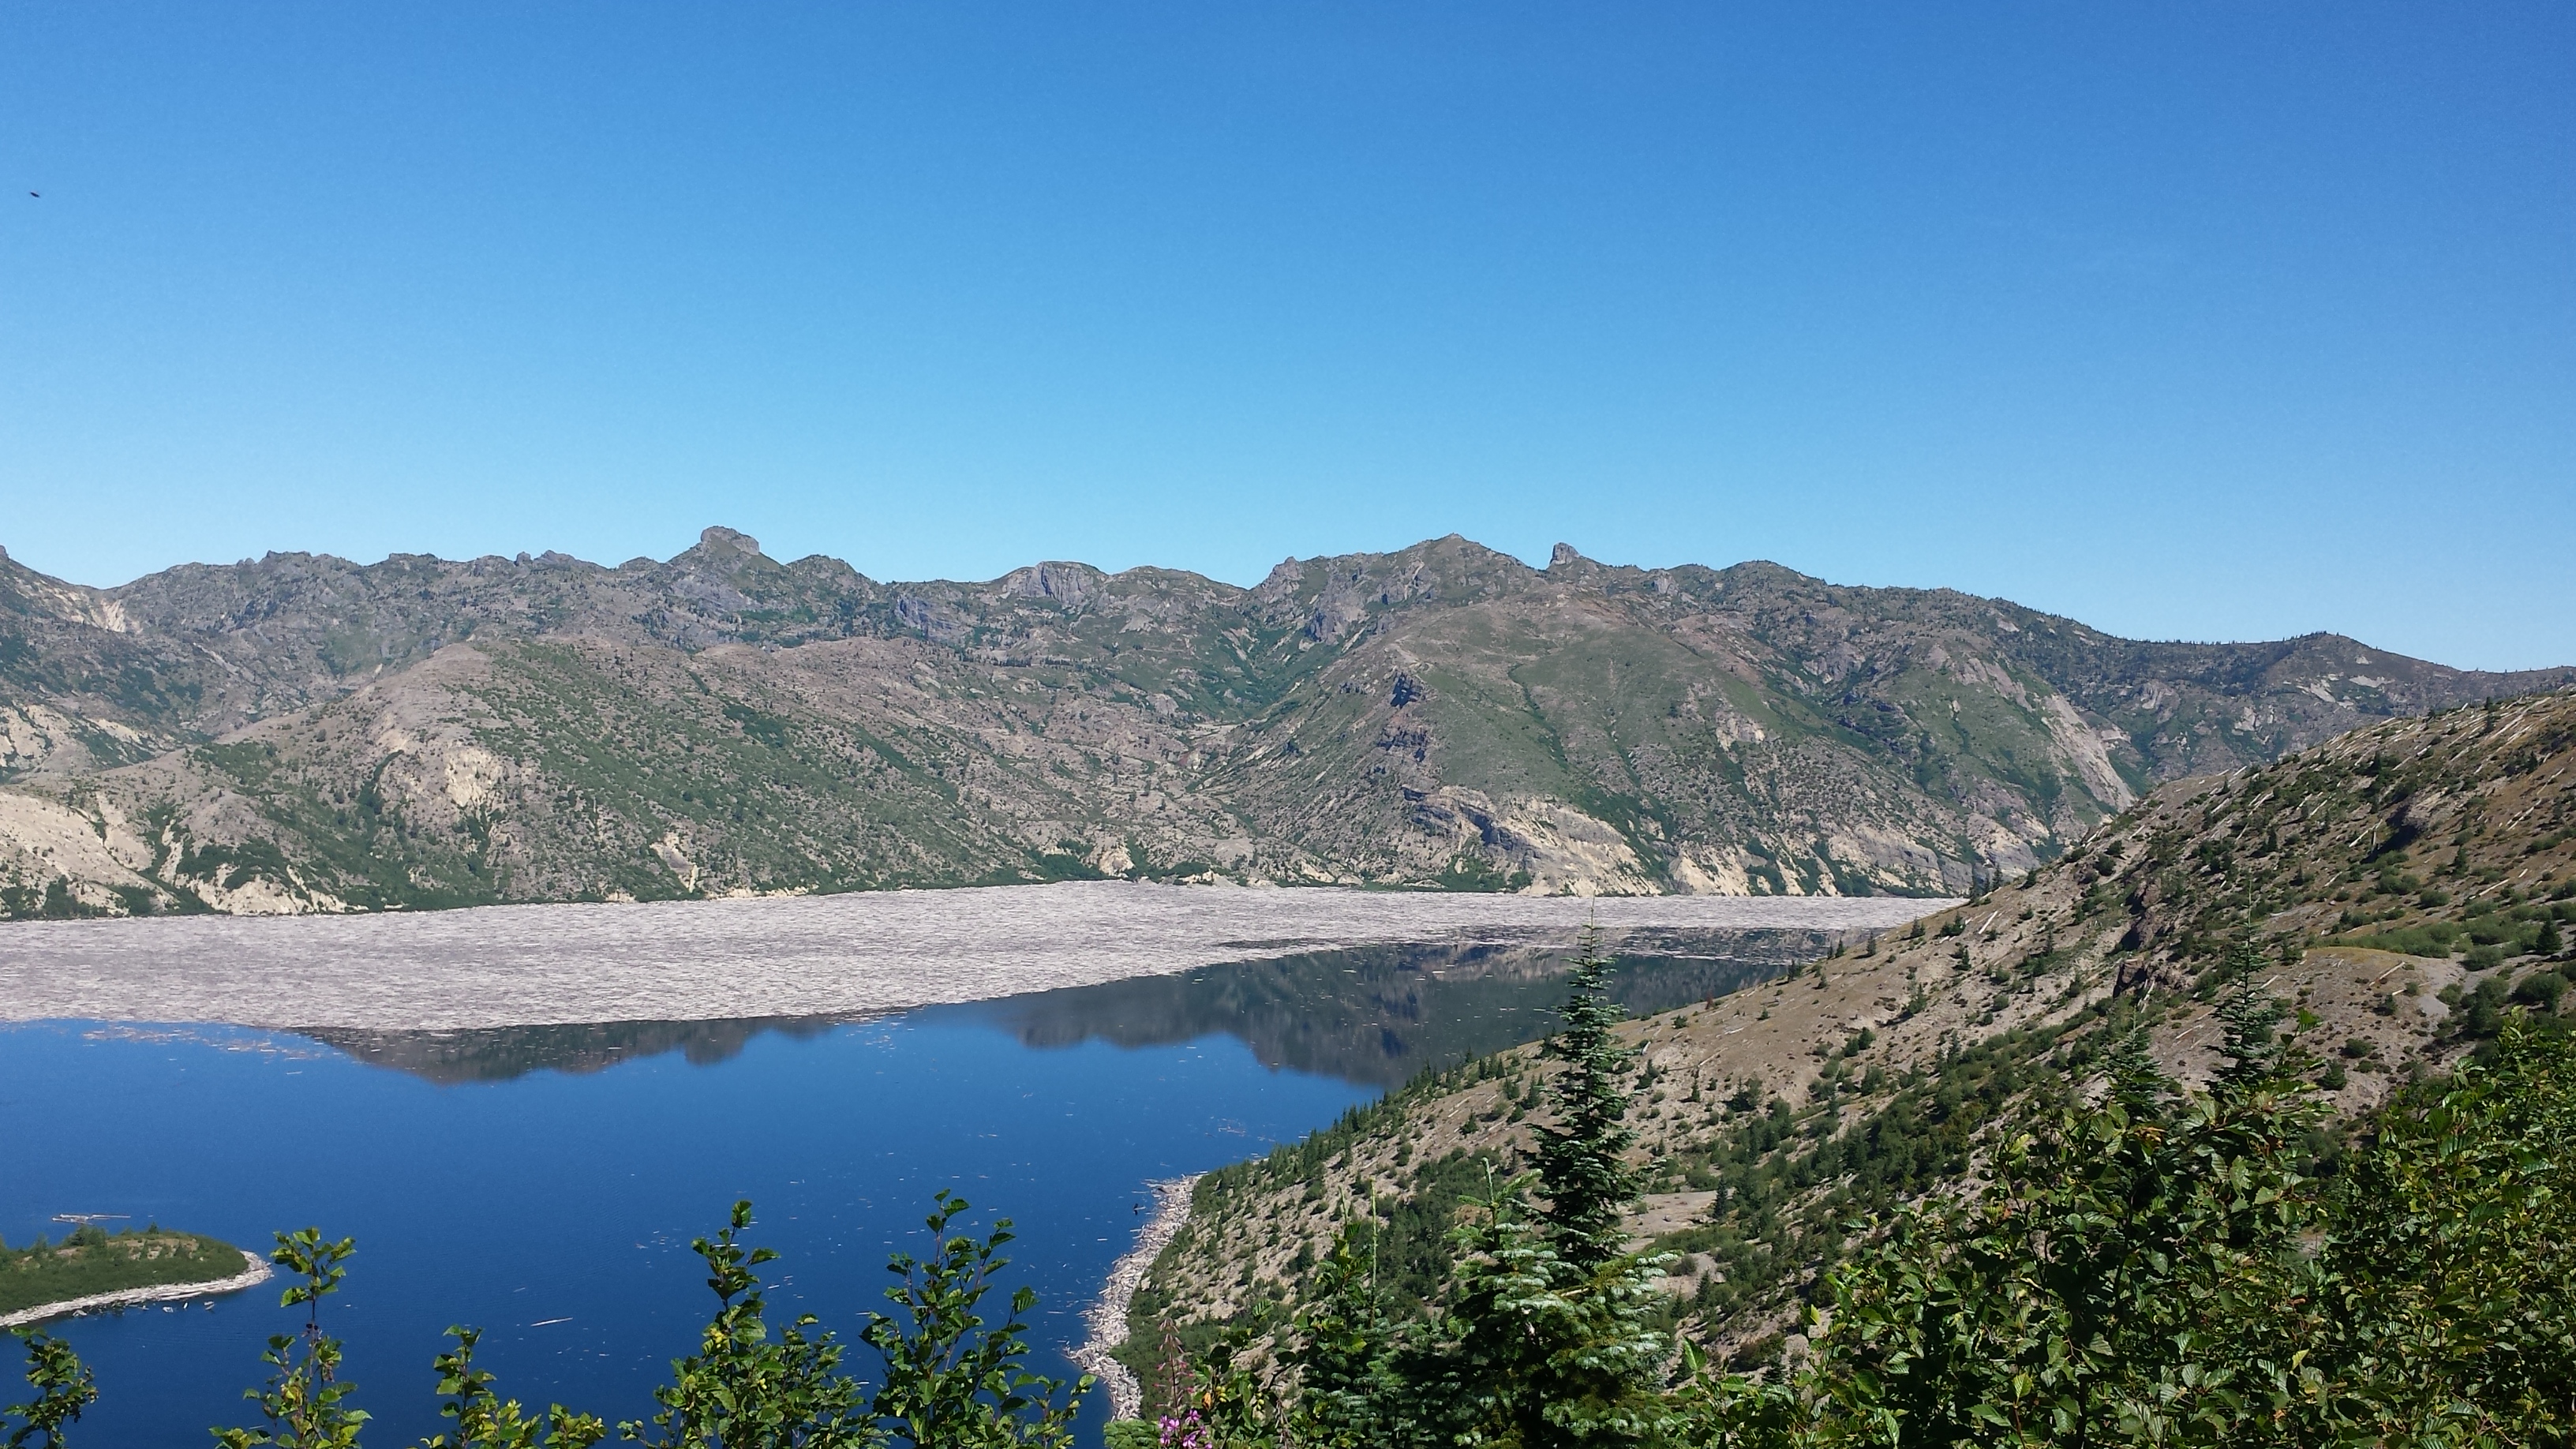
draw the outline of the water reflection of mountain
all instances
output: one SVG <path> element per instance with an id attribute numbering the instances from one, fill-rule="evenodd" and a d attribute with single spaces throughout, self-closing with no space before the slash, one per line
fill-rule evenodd
<path id="1" fill-rule="evenodd" d="M 1222 1032 L 1244 1039 L 1263 1063 L 1390 1088 L 1417 1074 L 1542 1036 L 1553 1029 L 1565 963 L 1560 949 L 1460 943 L 1324 952 L 940 1009 L 938 1013 L 979 1018 L 1003 1026 L 1033 1048 L 1062 1047 L 1097 1038 L 1122 1046 L 1154 1046 Z M 1633 1014 L 1656 1012 L 1733 991 L 1822 954 L 1830 942 L 1811 932 L 1765 931 L 1621 943 L 1613 991 Z"/>
<path id="2" fill-rule="evenodd" d="M 647 1021 L 408 1032 L 313 1028 L 302 1033 L 371 1064 L 402 1070 L 444 1085 L 510 1080 L 540 1070 L 587 1073 L 677 1050 L 692 1064 L 713 1065 L 735 1057 L 753 1038 L 768 1030 L 799 1037 L 819 1036 L 841 1023 L 833 1018 L 756 1018 L 708 1021 Z"/>
<path id="3" fill-rule="evenodd" d="M 1063 1048 L 1093 1039 L 1139 1048 L 1223 1033 L 1245 1040 L 1263 1063 L 1386 1088 L 1411 1076 L 1544 1035 L 1553 1028 L 1565 958 L 1557 948 L 1465 942 L 1320 952 L 914 1012 L 914 1021 L 977 1021 L 1008 1031 L 1032 1049 Z M 719 1021 L 609 1023 L 422 1032 L 317 1029 L 305 1033 L 362 1060 L 447 1084 L 506 1080 L 539 1070 L 589 1072 L 675 1050 L 701 1066 L 728 1060 L 766 1030 L 811 1038 L 842 1024 L 831 1018 L 762 1018 Z M 1615 942 L 1614 992 L 1632 1013 L 1650 1013 L 1730 992 L 1825 953 L 1834 939 L 1823 932 L 1765 930 L 1716 933 L 1636 932 Z"/>

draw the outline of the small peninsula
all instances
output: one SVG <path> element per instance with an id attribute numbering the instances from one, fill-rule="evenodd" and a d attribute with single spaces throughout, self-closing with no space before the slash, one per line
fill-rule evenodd
<path id="1" fill-rule="evenodd" d="M 88 1309 L 235 1291 L 268 1278 L 269 1270 L 262 1258 L 205 1235 L 168 1231 L 155 1226 L 113 1233 L 91 1222 L 78 1227 L 56 1244 L 41 1238 L 21 1249 L 0 1245 L 0 1329 Z"/>

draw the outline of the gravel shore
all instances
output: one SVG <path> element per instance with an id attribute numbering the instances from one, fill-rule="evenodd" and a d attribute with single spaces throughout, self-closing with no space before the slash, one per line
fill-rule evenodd
<path id="1" fill-rule="evenodd" d="M 1567 943 L 1588 919 L 1608 931 L 1784 928 L 1829 931 L 1887 930 L 1951 902 L 1906 898 L 1656 896 L 1591 898 L 1107 882 L 640 904 L 526 905 L 411 914 L 247 918 L 208 916 L 0 924 L 0 1020 L 82 1019 L 404 1031 L 628 1021 L 876 1014 L 1328 949 L 1436 942 Z"/>
<path id="2" fill-rule="evenodd" d="M 1156 1208 L 1139 1232 L 1134 1246 L 1114 1264 L 1099 1295 L 1086 1311 L 1087 1340 L 1070 1356 L 1086 1372 L 1095 1376 L 1110 1396 L 1112 1419 L 1133 1419 L 1140 1413 L 1143 1388 L 1133 1373 L 1112 1355 L 1128 1339 L 1128 1310 L 1134 1294 L 1157 1257 L 1174 1239 L 1189 1218 L 1197 1175 L 1151 1183 Z"/>

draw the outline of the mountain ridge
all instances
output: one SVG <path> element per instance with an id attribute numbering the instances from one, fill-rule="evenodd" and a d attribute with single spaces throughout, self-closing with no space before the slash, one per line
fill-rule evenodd
<path id="1" fill-rule="evenodd" d="M 2576 689 L 2369 726 L 2269 764 L 2166 783 L 2054 863 L 1860 945 L 1731 994 L 1622 1023 L 1616 1034 L 1637 1056 L 1623 1087 L 1644 1192 L 1626 1221 L 1633 1246 L 1678 1254 L 1665 1285 L 1711 1345 L 1766 1360 L 1862 1219 L 1960 1186 L 2021 1109 L 2085 1092 L 2128 1041 L 2177 1086 L 2204 1088 L 2222 1061 L 2228 996 L 2240 987 L 2278 1000 L 2286 1058 L 2336 1117 L 2354 1121 L 2480 1050 L 2518 1013 L 2529 1030 L 2566 1031 L 2576 992 Z M 1130 1337 L 1148 1355 L 1172 1327 L 1202 1344 L 1222 1325 L 1277 1326 L 1311 1286 L 1314 1266 L 1354 1222 L 1371 1232 L 1393 1279 L 1427 1283 L 1460 1206 L 1531 1163 L 1546 1125 L 1538 1084 L 1557 1069 L 1535 1044 L 1422 1078 L 1340 1125 L 1201 1179 L 1188 1227 L 1153 1265 L 1131 1306 Z"/>
<path id="2" fill-rule="evenodd" d="M 455 561 L 399 554 L 371 566 L 311 553 L 167 570 L 110 590 L 65 584 L 0 555 L 0 886 L 12 915 L 166 909 L 333 910 L 1133 875 L 1580 891 L 1955 892 L 2053 856 L 2161 780 L 2267 760 L 2372 720 L 2567 682 L 2576 671 L 2458 672 L 2327 634 L 2259 644 L 2151 644 L 1967 593 L 1838 586 L 1768 563 L 1650 569 L 1596 562 L 1561 544 L 1542 570 L 1453 534 L 1393 552 L 1285 560 L 1249 590 L 1178 570 L 1039 562 L 986 582 L 880 582 L 821 554 L 781 564 L 735 530 L 714 527 L 672 560 L 599 565 L 556 553 Z"/>

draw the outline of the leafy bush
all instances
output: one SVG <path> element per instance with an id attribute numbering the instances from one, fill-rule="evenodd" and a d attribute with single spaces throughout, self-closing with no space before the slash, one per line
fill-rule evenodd
<path id="1" fill-rule="evenodd" d="M 2060 1105 L 2002 1137 L 1975 1192 L 1933 1195 L 1879 1222 L 1825 1285 L 1830 1306 L 1809 1318 L 1810 1350 L 1759 1377 L 1712 1371 L 1694 1346 L 1653 1330 L 1656 1259 L 1622 1255 L 1587 1272 L 1557 1250 L 1565 1231 L 1531 1215 L 1516 1183 L 1457 1231 L 1456 1267 L 1431 1318 L 1395 1316 L 1348 1238 L 1325 1263 L 1284 1339 L 1277 1403 L 1206 1365 L 1201 1400 L 1230 1407 L 1189 1418 L 1191 1443 L 1215 1446 L 1697 1446 L 2220 1445 L 2224 1446 L 2567 1444 L 2576 1425 L 2576 1059 L 2566 1038 L 2508 1028 L 2489 1059 L 2382 1111 L 2329 1178 L 2305 1165 L 2324 1109 L 2292 1075 L 2262 1000 L 2240 990 L 2228 1003 L 2226 1060 L 2209 1095 L 2177 1096 L 2139 1051 L 2112 1052 L 2104 1101 Z"/>
<path id="2" fill-rule="evenodd" d="M 753 1219 L 748 1201 L 735 1204 L 727 1228 L 691 1244 L 707 1265 L 718 1306 L 693 1354 L 673 1362 L 671 1379 L 655 1391 L 656 1414 L 616 1426 L 620 1440 L 685 1449 L 1005 1449 L 1070 1449 L 1073 1419 L 1094 1381 L 1087 1375 L 1071 1386 L 1024 1372 L 1030 1290 L 1015 1290 L 1006 1321 L 991 1325 L 977 1311 L 1007 1262 L 998 1250 L 1013 1239 L 1007 1219 L 982 1238 L 948 1232 L 968 1203 L 942 1191 L 927 1222 L 939 1250 L 928 1260 L 897 1254 L 888 1267 L 904 1281 L 886 1291 L 898 1314 L 870 1314 L 860 1336 L 884 1359 L 884 1378 L 873 1394 L 841 1368 L 844 1346 L 810 1314 L 772 1332 L 758 1269 L 778 1255 L 739 1241 Z M 268 1340 L 269 1382 L 250 1393 L 264 1423 L 214 1432 L 219 1449 L 356 1449 L 369 1416 L 353 1402 L 354 1386 L 339 1378 L 342 1344 L 323 1329 L 322 1304 L 339 1289 L 356 1245 L 309 1228 L 279 1235 L 272 1259 L 290 1275 L 282 1303 L 308 1309 L 303 1331 Z M 537 1418 L 495 1392 L 493 1375 L 473 1366 L 481 1330 L 455 1326 L 453 1347 L 435 1358 L 442 1415 L 454 1423 L 421 1449 L 590 1449 L 610 1432 L 603 1419 L 554 1406 Z M 61 1449 L 64 1429 L 97 1397 L 90 1373 L 58 1339 L 23 1333 L 34 1400 L 0 1411 L 7 1449 Z"/>
<path id="3" fill-rule="evenodd" d="M 2554 971 L 2542 970 L 2529 973 L 2516 984 L 2511 994 L 2513 1000 L 2536 1007 L 2543 1011 L 2554 1012 L 2567 984 L 2566 979 Z"/>
<path id="4" fill-rule="evenodd" d="M 59 1449 L 63 1441 L 63 1425 L 78 1421 L 84 1409 L 97 1398 L 93 1376 L 65 1343 L 32 1329 L 19 1329 L 16 1334 L 27 1353 L 26 1381 L 36 1392 L 34 1399 L 0 1409 L 0 1429 L 10 1429 L 6 1441 L 10 1449 Z"/>

